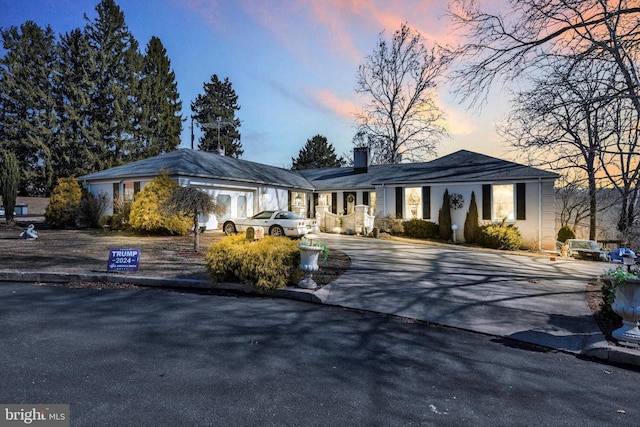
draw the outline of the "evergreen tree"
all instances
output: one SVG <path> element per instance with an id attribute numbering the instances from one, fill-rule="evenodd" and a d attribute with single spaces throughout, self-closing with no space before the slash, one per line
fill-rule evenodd
<path id="1" fill-rule="evenodd" d="M 233 89 L 228 77 L 221 81 L 214 73 L 210 82 L 204 84 L 204 94 L 199 94 L 191 105 L 194 118 L 203 130 L 203 134 L 200 138 L 198 148 L 207 151 L 213 151 L 217 149 L 219 143 L 227 155 L 238 159 L 243 152 L 238 129 L 241 121 L 234 115 L 241 108 L 237 103 L 238 97 Z"/>
<path id="2" fill-rule="evenodd" d="M 4 151 L 1 155 L 2 157 L 2 163 L 0 166 L 0 191 L 5 212 L 5 219 L 7 224 L 10 225 L 13 223 L 14 213 L 20 178 L 20 172 L 17 158 L 13 153 Z"/>
<path id="3" fill-rule="evenodd" d="M 91 122 L 91 114 L 92 102 L 91 95 L 94 86 L 91 80 L 92 60 L 92 50 L 84 33 L 77 29 L 61 36 L 58 46 L 58 73 L 55 80 L 56 92 L 56 99 L 59 123 L 57 136 L 52 153 L 52 162 L 54 166 L 54 176 L 55 180 L 62 177 L 82 175 L 100 170 L 102 160 L 99 156 L 107 154 L 102 150 L 101 137 Z"/>
<path id="4" fill-rule="evenodd" d="M 468 213 L 467 213 L 464 225 L 464 238 L 467 243 L 476 243 L 479 230 L 479 215 L 474 191 L 471 194 L 471 199 Z"/>
<path id="5" fill-rule="evenodd" d="M 451 211 L 450 196 L 447 189 L 444 194 L 443 199 L 443 203 L 442 207 L 439 211 L 438 223 L 439 227 L 439 235 L 441 239 L 446 240 L 450 240 L 452 236 L 452 232 L 451 225 L 452 227 Z"/>
<path id="6" fill-rule="evenodd" d="M 175 74 L 170 68 L 170 62 L 166 50 L 159 38 L 154 36 L 147 45 L 141 83 L 141 98 L 140 102 L 141 116 L 138 132 L 139 144 L 135 149 L 138 153 L 135 157 L 148 157 L 175 150 L 180 142 L 180 135 L 182 128 L 182 117 L 180 113 L 182 104 L 180 100 L 175 79 Z"/>
<path id="7" fill-rule="evenodd" d="M 43 195 L 49 192 L 52 184 L 52 173 L 51 152 L 57 123 L 55 107 L 53 76 L 55 72 L 55 36 L 50 27 L 43 29 L 33 22 L 29 21 L 20 26 L 1 30 L 2 41 L 6 54 L 0 61 L 0 141 L 2 141 L 0 148 L 15 154 L 21 167 L 21 181 L 19 187 L 19 193 L 29 195 Z"/>
<path id="8" fill-rule="evenodd" d="M 307 141 L 306 145 L 299 152 L 297 159 L 292 158 L 292 170 L 298 170 L 315 168 L 336 167 L 342 167 L 346 162 L 342 157 L 338 157 L 335 153 L 333 145 L 328 143 L 327 138 L 321 135 L 317 135 Z"/>
<path id="9" fill-rule="evenodd" d="M 142 63 L 137 42 L 127 27 L 124 14 L 114 0 L 103 0 L 95 7 L 99 17 L 91 21 L 85 14 L 86 25 L 85 31 L 93 56 L 93 67 L 90 78 L 94 85 L 91 95 L 91 124 L 102 138 L 102 142 L 98 156 L 101 160 L 99 170 L 139 159 L 140 152 L 136 149 L 134 135 L 140 120 L 138 102 L 140 98 L 140 79 Z"/>

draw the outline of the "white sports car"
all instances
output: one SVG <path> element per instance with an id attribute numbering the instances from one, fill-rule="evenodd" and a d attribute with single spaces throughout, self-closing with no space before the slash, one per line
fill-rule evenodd
<path id="1" fill-rule="evenodd" d="M 222 230 L 228 235 L 246 231 L 250 227 L 262 226 L 265 232 L 272 236 L 277 236 L 300 237 L 308 233 L 310 228 L 315 221 L 313 220 L 304 218 L 289 211 L 279 210 L 273 211 L 264 211 L 257 214 L 250 218 L 232 218 L 224 220 Z"/>

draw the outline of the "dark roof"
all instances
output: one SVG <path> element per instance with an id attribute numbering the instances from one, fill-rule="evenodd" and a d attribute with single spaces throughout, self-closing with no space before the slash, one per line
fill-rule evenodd
<path id="1" fill-rule="evenodd" d="M 80 177 L 83 180 L 109 180 L 142 177 L 153 177 L 161 170 L 166 170 L 170 176 L 180 176 L 227 180 L 288 187 L 309 190 L 313 189 L 312 184 L 301 175 L 290 170 L 220 155 L 216 153 L 187 149 L 178 150 Z"/>
<path id="2" fill-rule="evenodd" d="M 559 176 L 555 173 L 465 150 L 461 150 L 429 162 L 417 163 L 407 163 L 370 166 L 368 173 L 355 173 L 353 168 L 326 168 L 295 171 L 224 156 L 209 152 L 186 149 L 182 149 L 80 177 L 84 180 L 116 180 L 139 177 L 153 177 L 161 170 L 166 170 L 170 176 L 179 176 L 229 180 L 287 187 L 306 190 L 328 190 L 370 188 L 383 184 L 387 185 L 415 183 L 424 184 L 450 182 L 493 182 L 497 181 L 535 179 L 555 179 Z"/>
<path id="3" fill-rule="evenodd" d="M 385 184 L 385 185 L 415 183 L 423 184 L 449 182 L 486 182 L 512 180 L 537 179 L 555 179 L 559 176 L 555 173 L 465 150 L 461 150 L 429 162 L 415 163 L 406 163 L 369 166 L 369 173 L 355 174 L 352 168 L 336 168 L 301 170 L 301 174 L 311 181 L 316 190 L 328 190 L 342 188 L 372 188 L 376 185 Z"/>

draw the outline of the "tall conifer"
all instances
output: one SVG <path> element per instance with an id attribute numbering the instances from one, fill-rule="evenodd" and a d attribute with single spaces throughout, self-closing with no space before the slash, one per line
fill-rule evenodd
<path id="1" fill-rule="evenodd" d="M 20 172 L 17 158 L 14 153 L 5 151 L 0 154 L 2 158 L 2 162 L 0 165 L 0 192 L 2 196 L 3 205 L 5 210 L 5 218 L 8 225 L 12 224 L 14 217 L 13 213 L 15 208 L 20 178 Z"/>

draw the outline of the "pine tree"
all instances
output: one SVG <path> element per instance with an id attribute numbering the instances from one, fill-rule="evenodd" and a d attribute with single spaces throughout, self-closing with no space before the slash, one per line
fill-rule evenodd
<path id="1" fill-rule="evenodd" d="M 3 47 L 7 52 L 0 61 L 0 148 L 15 154 L 21 167 L 21 180 L 18 192 L 28 195 L 45 195 L 51 190 L 53 170 L 51 162 L 51 154 L 57 123 L 54 97 L 53 76 L 56 71 L 55 64 L 55 36 L 50 27 L 43 29 L 33 22 L 29 21 L 20 26 L 1 30 Z"/>
<path id="2" fill-rule="evenodd" d="M 439 217 L 438 221 L 439 229 L 439 235 L 441 239 L 446 240 L 450 240 L 452 236 L 452 232 L 451 225 L 452 227 L 451 211 L 450 196 L 447 189 L 444 194 L 443 199 L 443 203 L 442 207 L 439 211 Z"/>
<path id="3" fill-rule="evenodd" d="M 4 151 L 1 155 L 2 159 L 2 163 L 0 166 L 0 191 L 5 212 L 5 218 L 7 225 L 11 225 L 13 223 L 14 215 L 13 215 L 16 204 L 18 189 L 20 178 L 20 171 L 17 158 L 13 153 Z"/>
<path id="4" fill-rule="evenodd" d="M 58 46 L 58 66 L 59 72 L 55 80 L 58 117 L 59 122 L 57 136 L 52 153 L 52 162 L 54 166 L 54 176 L 55 180 L 62 177 L 82 175 L 100 170 L 101 156 L 106 156 L 102 146 L 101 137 L 91 122 L 91 95 L 94 85 L 90 79 L 92 54 L 87 38 L 81 30 L 77 29 L 61 36 Z"/>
<path id="5" fill-rule="evenodd" d="M 333 145 L 328 143 L 327 138 L 321 135 L 317 135 L 307 141 L 306 145 L 299 152 L 297 159 L 292 158 L 292 170 L 298 170 L 314 168 L 336 167 L 340 167 L 345 164 L 345 160 L 341 156 L 339 159 L 335 153 Z"/>
<path id="6" fill-rule="evenodd" d="M 135 129 L 141 119 L 138 103 L 140 96 L 140 79 L 142 63 L 141 56 L 138 51 L 138 44 L 126 25 L 124 14 L 114 0 L 103 0 L 95 7 L 99 17 L 91 21 L 85 14 L 86 25 L 85 32 L 92 50 L 93 69 L 89 78 L 95 85 L 91 93 L 91 124 L 102 138 L 102 146 L 100 151 L 107 155 L 100 155 L 101 161 L 99 170 L 138 159 L 139 154 L 134 137 Z"/>
<path id="7" fill-rule="evenodd" d="M 137 133 L 140 141 L 136 149 L 138 153 L 135 157 L 148 157 L 175 150 L 180 145 L 180 135 L 182 128 L 182 117 L 180 113 L 182 105 L 179 96 L 175 79 L 175 74 L 170 68 L 170 62 L 166 50 L 159 38 L 154 36 L 147 45 L 141 82 L 141 98 L 140 102 L 141 118 Z"/>
<path id="8" fill-rule="evenodd" d="M 471 199 L 468 213 L 467 213 L 464 225 L 464 238 L 467 243 L 476 243 L 479 230 L 479 215 L 475 195 L 473 191 L 471 194 Z"/>
<path id="9" fill-rule="evenodd" d="M 239 158 L 243 152 L 238 129 L 241 121 L 234 114 L 241 108 L 237 103 L 238 97 L 233 89 L 228 77 L 221 81 L 214 73 L 210 82 L 204 84 L 204 94 L 199 94 L 196 99 L 191 105 L 193 116 L 202 129 L 204 134 L 200 138 L 198 149 L 208 151 L 216 151 L 219 142 L 227 156 Z"/>

